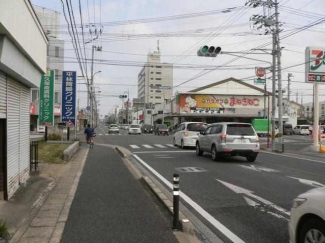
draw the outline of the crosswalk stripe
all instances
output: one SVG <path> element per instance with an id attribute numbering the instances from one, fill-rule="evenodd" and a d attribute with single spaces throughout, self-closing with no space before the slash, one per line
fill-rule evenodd
<path id="1" fill-rule="evenodd" d="M 145 144 L 144 143 L 143 147 L 148 148 L 154 148 L 152 146 Z"/>
<path id="2" fill-rule="evenodd" d="M 101 136 L 104 134 L 99 134 Z"/>
<path id="3" fill-rule="evenodd" d="M 172 144 L 166 144 L 166 146 L 173 147 L 175 146 Z"/>
<path id="4" fill-rule="evenodd" d="M 134 148 L 132 149 L 136 149 L 141 148 L 139 146 L 135 145 L 130 145 L 130 147 Z"/>
<path id="5" fill-rule="evenodd" d="M 160 148 L 166 148 L 166 147 L 160 144 L 153 144 L 156 146 Z"/>

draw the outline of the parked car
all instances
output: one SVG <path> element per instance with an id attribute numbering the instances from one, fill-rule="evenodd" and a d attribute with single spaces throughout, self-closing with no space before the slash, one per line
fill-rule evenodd
<path id="1" fill-rule="evenodd" d="M 119 133 L 119 128 L 117 124 L 111 124 L 109 127 L 108 132 L 109 134 L 114 133 Z"/>
<path id="2" fill-rule="evenodd" d="M 131 134 L 142 134 L 141 130 L 140 125 L 136 124 L 132 124 L 129 126 L 128 133 Z"/>
<path id="3" fill-rule="evenodd" d="M 295 134 L 302 135 L 309 135 L 310 133 L 309 129 L 309 125 L 300 125 L 296 126 L 293 130 L 294 135 Z"/>
<path id="4" fill-rule="evenodd" d="M 200 133 L 200 131 L 207 129 L 206 128 L 205 124 L 201 122 L 185 122 L 180 124 L 173 137 L 173 142 L 174 146 L 181 146 L 181 148 L 190 147 L 194 147 L 196 146 L 196 142 Z"/>
<path id="5" fill-rule="evenodd" d="M 141 127 L 142 133 L 151 133 L 149 134 L 153 133 L 153 126 L 145 124 L 146 125 L 144 125 Z"/>
<path id="6" fill-rule="evenodd" d="M 169 131 L 167 126 L 164 124 L 158 124 L 156 127 L 155 131 L 155 135 L 169 135 Z"/>
<path id="7" fill-rule="evenodd" d="M 292 124 L 288 123 L 285 123 L 283 126 L 283 134 L 286 135 L 292 135 L 293 133 L 293 129 Z"/>
<path id="8" fill-rule="evenodd" d="M 129 125 L 125 124 L 124 123 L 123 128 L 124 130 L 128 130 L 129 129 Z"/>
<path id="9" fill-rule="evenodd" d="M 196 153 L 198 156 L 202 156 L 204 152 L 211 153 L 212 159 L 216 161 L 219 158 L 224 155 L 233 156 L 241 156 L 246 157 L 248 162 L 254 162 L 256 159 L 260 150 L 259 138 L 251 124 L 245 123 L 216 123 L 210 125 L 206 130 L 201 133 L 196 144 Z"/>
<path id="10" fill-rule="evenodd" d="M 325 242 L 325 208 L 324 204 L 325 198 L 325 187 L 320 187 L 308 191 L 300 195 L 295 199 L 294 199 L 290 217 L 289 228 L 290 242 L 295 243 L 306 243 L 313 242 L 317 243 L 321 242 Z"/>

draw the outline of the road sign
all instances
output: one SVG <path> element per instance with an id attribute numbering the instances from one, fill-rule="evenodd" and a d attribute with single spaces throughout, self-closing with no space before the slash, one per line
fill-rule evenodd
<path id="1" fill-rule="evenodd" d="M 256 75 L 259 79 L 260 78 L 264 77 L 266 73 L 265 68 L 261 67 L 256 67 L 255 70 Z"/>
<path id="2" fill-rule="evenodd" d="M 68 126 L 74 126 L 76 125 L 75 121 L 76 117 L 76 72 L 74 71 L 63 71 L 62 76 L 62 122 L 66 122 Z"/>
<path id="3" fill-rule="evenodd" d="M 254 79 L 254 83 L 257 84 L 265 84 L 266 80 L 265 79 L 257 78 L 259 79 Z"/>
<path id="4" fill-rule="evenodd" d="M 311 83 L 325 83 L 325 48 L 311 47 L 307 47 L 305 53 L 305 59 L 306 63 L 305 68 L 306 78 L 306 82 Z"/>
<path id="5" fill-rule="evenodd" d="M 54 70 L 50 70 L 52 71 L 47 71 L 47 73 L 42 75 L 40 90 L 40 94 L 39 113 L 39 125 L 46 126 L 53 126 L 54 124 L 54 88 L 55 82 L 54 80 L 55 74 Z"/>

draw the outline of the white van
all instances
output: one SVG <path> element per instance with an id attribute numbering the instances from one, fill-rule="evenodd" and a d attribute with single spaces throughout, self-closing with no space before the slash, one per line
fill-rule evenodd
<path id="1" fill-rule="evenodd" d="M 310 135 L 309 126 L 310 125 L 300 125 L 296 126 L 293 130 L 294 135 L 295 134 L 302 135 Z"/>

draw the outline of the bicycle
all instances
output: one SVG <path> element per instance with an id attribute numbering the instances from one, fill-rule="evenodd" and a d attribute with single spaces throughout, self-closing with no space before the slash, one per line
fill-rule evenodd
<path id="1" fill-rule="evenodd" d="M 94 143 L 92 136 L 89 140 L 89 145 L 91 149 L 93 149 Z"/>

